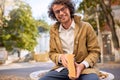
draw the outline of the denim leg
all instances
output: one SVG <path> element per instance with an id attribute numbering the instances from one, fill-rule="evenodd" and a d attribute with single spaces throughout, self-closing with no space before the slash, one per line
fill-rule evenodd
<path id="1" fill-rule="evenodd" d="M 51 71 L 46 74 L 46 75 L 39 79 L 40 80 L 69 80 L 68 74 L 68 70 L 67 69 L 63 69 L 63 70 L 59 72 L 55 71 Z"/>
<path id="2" fill-rule="evenodd" d="M 99 80 L 99 78 L 96 74 L 92 73 L 90 74 L 84 74 L 80 75 L 79 79 L 76 80 Z"/>

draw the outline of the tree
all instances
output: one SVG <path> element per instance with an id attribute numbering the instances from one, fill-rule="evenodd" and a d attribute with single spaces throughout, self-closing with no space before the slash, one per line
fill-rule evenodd
<path id="1" fill-rule="evenodd" d="M 3 27 L 5 27 L 5 22 L 6 24 L 4 16 L 5 4 L 5 0 L 1 0 L 0 3 L 0 47 L 3 47 L 4 46 L 2 36 L 3 32 L 2 34 L 3 30 Z"/>
<path id="2" fill-rule="evenodd" d="M 21 3 L 17 4 L 15 9 L 14 9 L 9 13 L 10 19 L 8 22 L 8 26 L 6 27 L 4 27 L 3 36 L 4 42 L 3 40 L 4 45 L 7 49 L 8 50 L 12 50 L 14 48 L 26 49 L 30 51 L 34 51 L 33 50 L 37 43 L 36 40 L 36 38 L 38 34 L 37 25 L 35 20 L 32 16 L 32 14 L 31 9 L 29 5 L 23 2 L 19 2 Z"/>
<path id="3" fill-rule="evenodd" d="M 16 0 L 0 0 L 0 47 L 4 47 L 3 38 L 2 34 L 3 36 L 4 27 L 8 26 L 7 25 L 7 18 L 8 18 L 5 14 L 8 10 L 9 7 L 11 10 L 14 5 L 15 7 Z M 18 0 L 18 1 L 19 1 L 20 0 Z"/>
<path id="4" fill-rule="evenodd" d="M 41 32 L 45 32 L 49 31 L 50 28 L 47 22 L 44 21 L 46 20 L 39 19 L 41 20 L 37 20 L 37 24 L 40 29 L 41 27 L 43 31 Z"/>
<path id="5" fill-rule="evenodd" d="M 87 19 L 84 19 L 90 22 L 93 26 L 96 26 L 96 23 L 94 19 L 92 18 L 96 15 L 93 13 L 96 13 L 96 8 L 99 3 L 100 7 L 99 11 L 100 15 L 99 19 L 100 23 L 101 26 L 105 24 L 106 23 L 107 23 L 111 30 L 112 34 L 112 38 L 114 45 L 115 48 L 119 48 L 120 47 L 117 36 L 115 30 L 115 24 L 112 13 L 110 12 L 112 12 L 111 5 L 110 3 L 114 1 L 115 0 L 108 0 L 109 2 L 109 3 L 107 6 L 104 1 L 105 0 L 97 0 L 91 1 L 87 0 L 83 0 L 80 4 L 78 10 L 80 12 L 84 11 L 84 14 L 87 15 L 85 18 L 87 17 Z"/>

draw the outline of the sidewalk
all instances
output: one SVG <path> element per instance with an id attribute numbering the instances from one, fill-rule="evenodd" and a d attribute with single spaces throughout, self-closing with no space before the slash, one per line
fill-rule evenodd
<path id="1" fill-rule="evenodd" d="M 54 63 L 50 61 L 44 62 L 37 62 L 31 61 L 33 62 L 28 62 L 16 63 L 12 63 L 0 65 L 0 69 L 1 71 L 4 70 L 4 71 L 12 69 L 15 69 L 24 68 L 22 69 L 27 68 L 34 68 L 35 67 L 44 68 L 44 70 L 48 67 L 54 66 Z M 120 78 L 119 74 L 120 75 L 119 71 L 120 69 L 120 63 L 110 62 L 112 63 L 103 63 L 105 64 L 99 63 L 98 62 L 97 67 L 101 70 L 109 72 L 115 75 L 115 80 L 119 80 Z M 28 73 L 27 71 L 26 73 Z"/>
<path id="2" fill-rule="evenodd" d="M 12 69 L 25 68 L 35 67 L 39 66 L 37 67 L 43 66 L 54 65 L 53 62 L 49 61 L 45 62 L 28 62 L 14 63 L 8 63 L 0 65 L 0 70 L 8 69 Z"/>
<path id="3" fill-rule="evenodd" d="M 97 67 L 100 69 L 104 69 L 108 68 L 111 69 L 120 68 L 120 63 L 113 62 L 110 62 L 106 63 L 97 63 Z"/>
<path id="4" fill-rule="evenodd" d="M 11 69 L 24 68 L 35 67 L 39 66 L 37 67 L 44 66 L 53 65 L 55 64 L 51 61 L 43 62 L 38 62 L 32 61 L 28 62 L 14 63 L 13 63 L 9 61 L 8 61 L 4 64 L 0 65 L 0 70 L 7 69 Z M 110 62 L 112 63 L 105 63 L 101 64 L 103 63 L 99 63 L 98 62 L 97 67 L 101 69 L 104 68 L 112 68 L 110 69 L 115 68 L 120 68 L 120 63 Z"/>

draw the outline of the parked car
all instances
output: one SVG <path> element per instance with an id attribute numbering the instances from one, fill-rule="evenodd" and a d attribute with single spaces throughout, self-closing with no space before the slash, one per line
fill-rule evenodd
<path id="1" fill-rule="evenodd" d="M 7 59 L 8 56 L 7 52 L 5 48 L 0 48 L 0 64 L 4 64 Z"/>

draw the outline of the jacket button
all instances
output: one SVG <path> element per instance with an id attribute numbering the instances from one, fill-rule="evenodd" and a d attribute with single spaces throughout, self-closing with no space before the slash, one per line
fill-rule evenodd
<path id="1" fill-rule="evenodd" d="M 76 44 L 78 44 L 78 41 L 76 41 Z"/>

